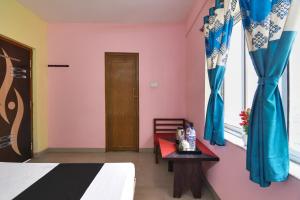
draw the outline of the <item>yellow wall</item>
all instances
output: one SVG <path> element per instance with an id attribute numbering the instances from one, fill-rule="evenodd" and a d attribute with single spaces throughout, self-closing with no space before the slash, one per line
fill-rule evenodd
<path id="1" fill-rule="evenodd" d="M 0 33 L 1 35 L 9 38 L 33 48 L 33 147 L 35 153 L 45 150 L 48 145 L 48 109 L 47 96 L 48 95 L 47 84 L 47 24 L 38 17 L 18 3 L 14 0 L 0 0 Z"/>

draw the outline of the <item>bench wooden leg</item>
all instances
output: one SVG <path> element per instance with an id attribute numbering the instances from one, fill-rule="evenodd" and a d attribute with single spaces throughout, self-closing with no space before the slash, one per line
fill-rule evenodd
<path id="1" fill-rule="evenodd" d="M 159 151 L 158 144 L 155 148 L 155 163 L 158 164 L 159 162 Z"/>
<path id="2" fill-rule="evenodd" d="M 173 161 L 168 161 L 168 170 L 169 172 L 173 172 Z"/>

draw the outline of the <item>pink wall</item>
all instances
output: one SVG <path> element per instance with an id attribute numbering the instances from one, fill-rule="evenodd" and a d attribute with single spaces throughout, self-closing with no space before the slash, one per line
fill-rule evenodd
<path id="1" fill-rule="evenodd" d="M 207 178 L 219 196 L 223 200 L 280 200 L 284 199 L 289 200 L 300 200 L 300 181 L 292 177 L 291 176 L 287 182 L 273 184 L 270 188 L 262 189 L 257 185 L 249 181 L 249 175 L 245 168 L 246 151 L 228 142 L 226 147 L 217 147 L 211 146 L 207 143 L 211 148 L 221 159 L 218 163 L 207 166 Z M 187 115 L 190 120 L 194 122 L 199 133 L 199 137 L 203 138 L 203 129 L 205 117 L 205 75 L 206 71 L 205 67 L 204 46 L 204 41 L 203 34 L 199 32 L 199 30 L 203 23 L 203 16 L 208 13 L 208 9 L 212 1 L 207 3 L 204 7 L 200 15 L 197 18 L 197 14 L 201 10 L 203 2 L 202 0 L 198 0 L 198 4 L 194 8 L 187 23 L 187 33 L 195 18 L 196 22 L 187 36 Z"/>
<path id="2" fill-rule="evenodd" d="M 206 71 L 205 67 L 205 62 L 203 58 L 205 49 L 200 30 L 202 22 L 201 20 L 202 17 L 199 16 L 199 11 L 202 9 L 206 10 L 210 7 L 209 2 L 199 1 L 199 3 L 195 5 L 187 21 L 186 28 L 186 32 L 187 44 L 186 42 L 187 58 L 186 66 L 187 68 L 187 118 L 194 122 L 198 135 L 204 128 L 204 117 L 205 107 L 204 103 L 205 95 L 205 75 Z M 195 21 L 195 19 L 201 19 L 200 20 Z"/>
<path id="3" fill-rule="evenodd" d="M 104 76 L 104 52 L 138 52 L 140 57 L 139 69 L 140 87 L 140 148 L 152 147 L 152 120 L 156 117 L 185 117 L 186 112 L 185 85 L 186 72 L 185 67 L 186 54 L 185 45 L 185 26 L 173 24 L 165 25 L 139 25 L 135 26 L 125 25 L 93 24 L 50 24 L 48 33 L 49 63 L 54 64 L 68 64 L 71 68 L 49 68 L 49 147 L 70 148 L 105 148 L 105 100 L 104 91 L 105 87 Z M 154 89 L 148 86 L 151 81 L 159 82 L 159 87 Z"/>

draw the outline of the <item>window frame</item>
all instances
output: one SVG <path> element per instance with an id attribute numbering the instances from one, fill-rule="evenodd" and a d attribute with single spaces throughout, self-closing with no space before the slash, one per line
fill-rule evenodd
<path id="1" fill-rule="evenodd" d="M 243 83 L 242 90 L 242 109 L 246 110 L 247 100 L 247 95 L 246 90 L 247 86 L 246 69 L 246 44 L 247 46 L 246 41 L 244 29 L 242 27 L 241 33 L 242 37 L 241 44 L 242 50 L 241 48 L 242 54 L 242 64 L 241 62 L 242 71 L 241 69 L 242 75 L 242 85 Z M 238 127 L 234 125 L 224 122 L 225 131 L 235 136 L 240 140 L 238 143 L 242 142 L 242 139 L 243 131 L 242 127 Z M 226 104 L 225 97 L 225 85 L 226 83 L 224 78 L 222 85 L 221 95 L 223 99 L 224 103 L 224 109 Z M 241 19 L 238 23 L 242 23 Z"/>
<path id="2" fill-rule="evenodd" d="M 286 104 L 287 113 L 286 115 L 287 127 L 288 135 L 292 134 L 290 132 L 290 83 L 290 63 L 288 63 L 287 70 L 287 74 L 286 79 L 287 77 L 286 85 L 287 83 L 286 88 L 287 94 L 286 98 L 287 98 L 286 102 L 287 106 Z M 300 151 L 295 151 L 294 149 L 290 148 L 289 147 L 290 160 L 295 163 L 300 165 Z"/>

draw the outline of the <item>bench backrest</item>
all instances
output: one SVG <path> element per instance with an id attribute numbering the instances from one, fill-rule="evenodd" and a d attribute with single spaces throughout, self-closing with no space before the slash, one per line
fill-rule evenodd
<path id="1" fill-rule="evenodd" d="M 181 118 L 155 118 L 153 121 L 153 126 L 154 134 L 157 133 L 176 133 L 178 128 L 182 128 L 184 129 L 186 128 L 188 124 L 193 124 L 185 119 Z"/>

